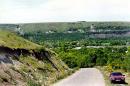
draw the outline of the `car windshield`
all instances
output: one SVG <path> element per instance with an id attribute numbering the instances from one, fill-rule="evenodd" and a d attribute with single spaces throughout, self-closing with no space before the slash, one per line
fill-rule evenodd
<path id="1" fill-rule="evenodd" d="M 122 73 L 118 72 L 114 73 L 112 73 L 112 75 L 117 76 L 122 75 Z"/>

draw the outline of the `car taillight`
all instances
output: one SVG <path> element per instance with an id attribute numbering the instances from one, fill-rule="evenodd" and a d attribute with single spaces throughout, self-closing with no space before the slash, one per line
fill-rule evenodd
<path id="1" fill-rule="evenodd" d="M 123 79 L 126 77 L 124 76 L 120 77 Z"/>

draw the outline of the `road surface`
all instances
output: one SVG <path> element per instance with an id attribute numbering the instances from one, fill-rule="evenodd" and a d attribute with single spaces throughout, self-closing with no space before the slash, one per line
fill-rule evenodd
<path id="1" fill-rule="evenodd" d="M 105 86 L 105 81 L 103 76 L 99 70 L 95 68 L 83 68 L 81 69 L 72 75 L 68 77 L 67 78 L 60 81 L 53 85 L 54 86 Z"/>

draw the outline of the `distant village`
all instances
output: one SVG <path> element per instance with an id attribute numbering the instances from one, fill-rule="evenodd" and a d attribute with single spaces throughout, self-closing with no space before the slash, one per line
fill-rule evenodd
<path id="1" fill-rule="evenodd" d="M 122 30 L 116 30 L 108 29 L 108 28 L 104 30 L 105 29 L 98 29 L 100 28 L 96 29 L 98 28 L 93 24 L 88 27 L 84 28 L 69 28 L 61 33 L 80 33 L 93 32 L 91 33 L 100 32 L 104 32 L 117 31 L 124 31 Z M 25 34 L 23 30 L 23 28 L 22 30 L 20 25 L 17 25 L 15 29 L 15 33 L 16 32 L 21 35 L 24 35 Z M 49 30 L 45 32 L 42 32 L 48 34 L 54 33 L 58 33 L 59 32 L 55 29 L 50 29 L 52 30 Z M 126 30 L 128 29 L 124 30 L 125 31 L 130 32 L 130 30 L 128 31 Z M 117 27 L 112 27 L 115 28 Z"/>
<path id="2" fill-rule="evenodd" d="M 112 31 L 111 29 L 104 29 L 106 30 L 102 29 L 97 29 L 97 28 L 93 23 L 90 27 L 82 28 L 70 28 L 64 31 L 63 33 L 80 33 L 93 32 L 105 32 L 103 31 L 107 32 Z M 51 29 L 53 30 L 50 30 L 45 32 L 46 34 L 53 33 L 57 33 L 59 31 L 55 30 Z M 118 30 L 112 30 L 115 31 L 120 31 Z M 113 28 L 115 28 L 114 26 Z M 121 31 L 123 31 L 122 29 Z"/>
<path id="3" fill-rule="evenodd" d="M 21 35 L 25 35 L 24 34 L 23 28 L 22 30 L 18 24 L 16 28 L 15 27 L 15 32 L 16 32 Z"/>
<path id="4" fill-rule="evenodd" d="M 69 29 L 63 32 L 64 33 L 75 33 L 79 32 L 80 33 L 84 33 L 88 31 L 89 32 L 100 32 L 104 30 L 96 30 L 96 26 L 93 24 L 88 28 L 90 28 L 89 31 L 86 27 L 86 30 L 82 29 L 73 28 L 69 28 Z M 50 30 L 45 32 L 46 34 L 53 33 L 57 33 L 57 31 L 55 30 Z"/>

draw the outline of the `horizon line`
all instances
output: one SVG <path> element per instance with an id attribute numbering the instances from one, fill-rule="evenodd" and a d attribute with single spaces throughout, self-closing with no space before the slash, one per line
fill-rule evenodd
<path id="1" fill-rule="evenodd" d="M 1 22 L 0 24 L 25 24 L 38 23 L 72 23 L 85 22 L 130 22 L 130 21 L 120 21 L 115 20 L 113 21 L 114 20 L 110 21 L 105 20 L 107 21 L 101 20 L 103 21 L 96 20 L 98 21 L 92 21 L 94 20 L 90 21 L 89 20 L 87 21 L 83 20 L 79 21 L 81 20 L 77 21 L 48 21 L 34 22 L 17 22 L 19 23 L 14 22 L 10 23 L 12 22 L 4 22 L 6 23 L 2 22 L 4 23 Z"/>

